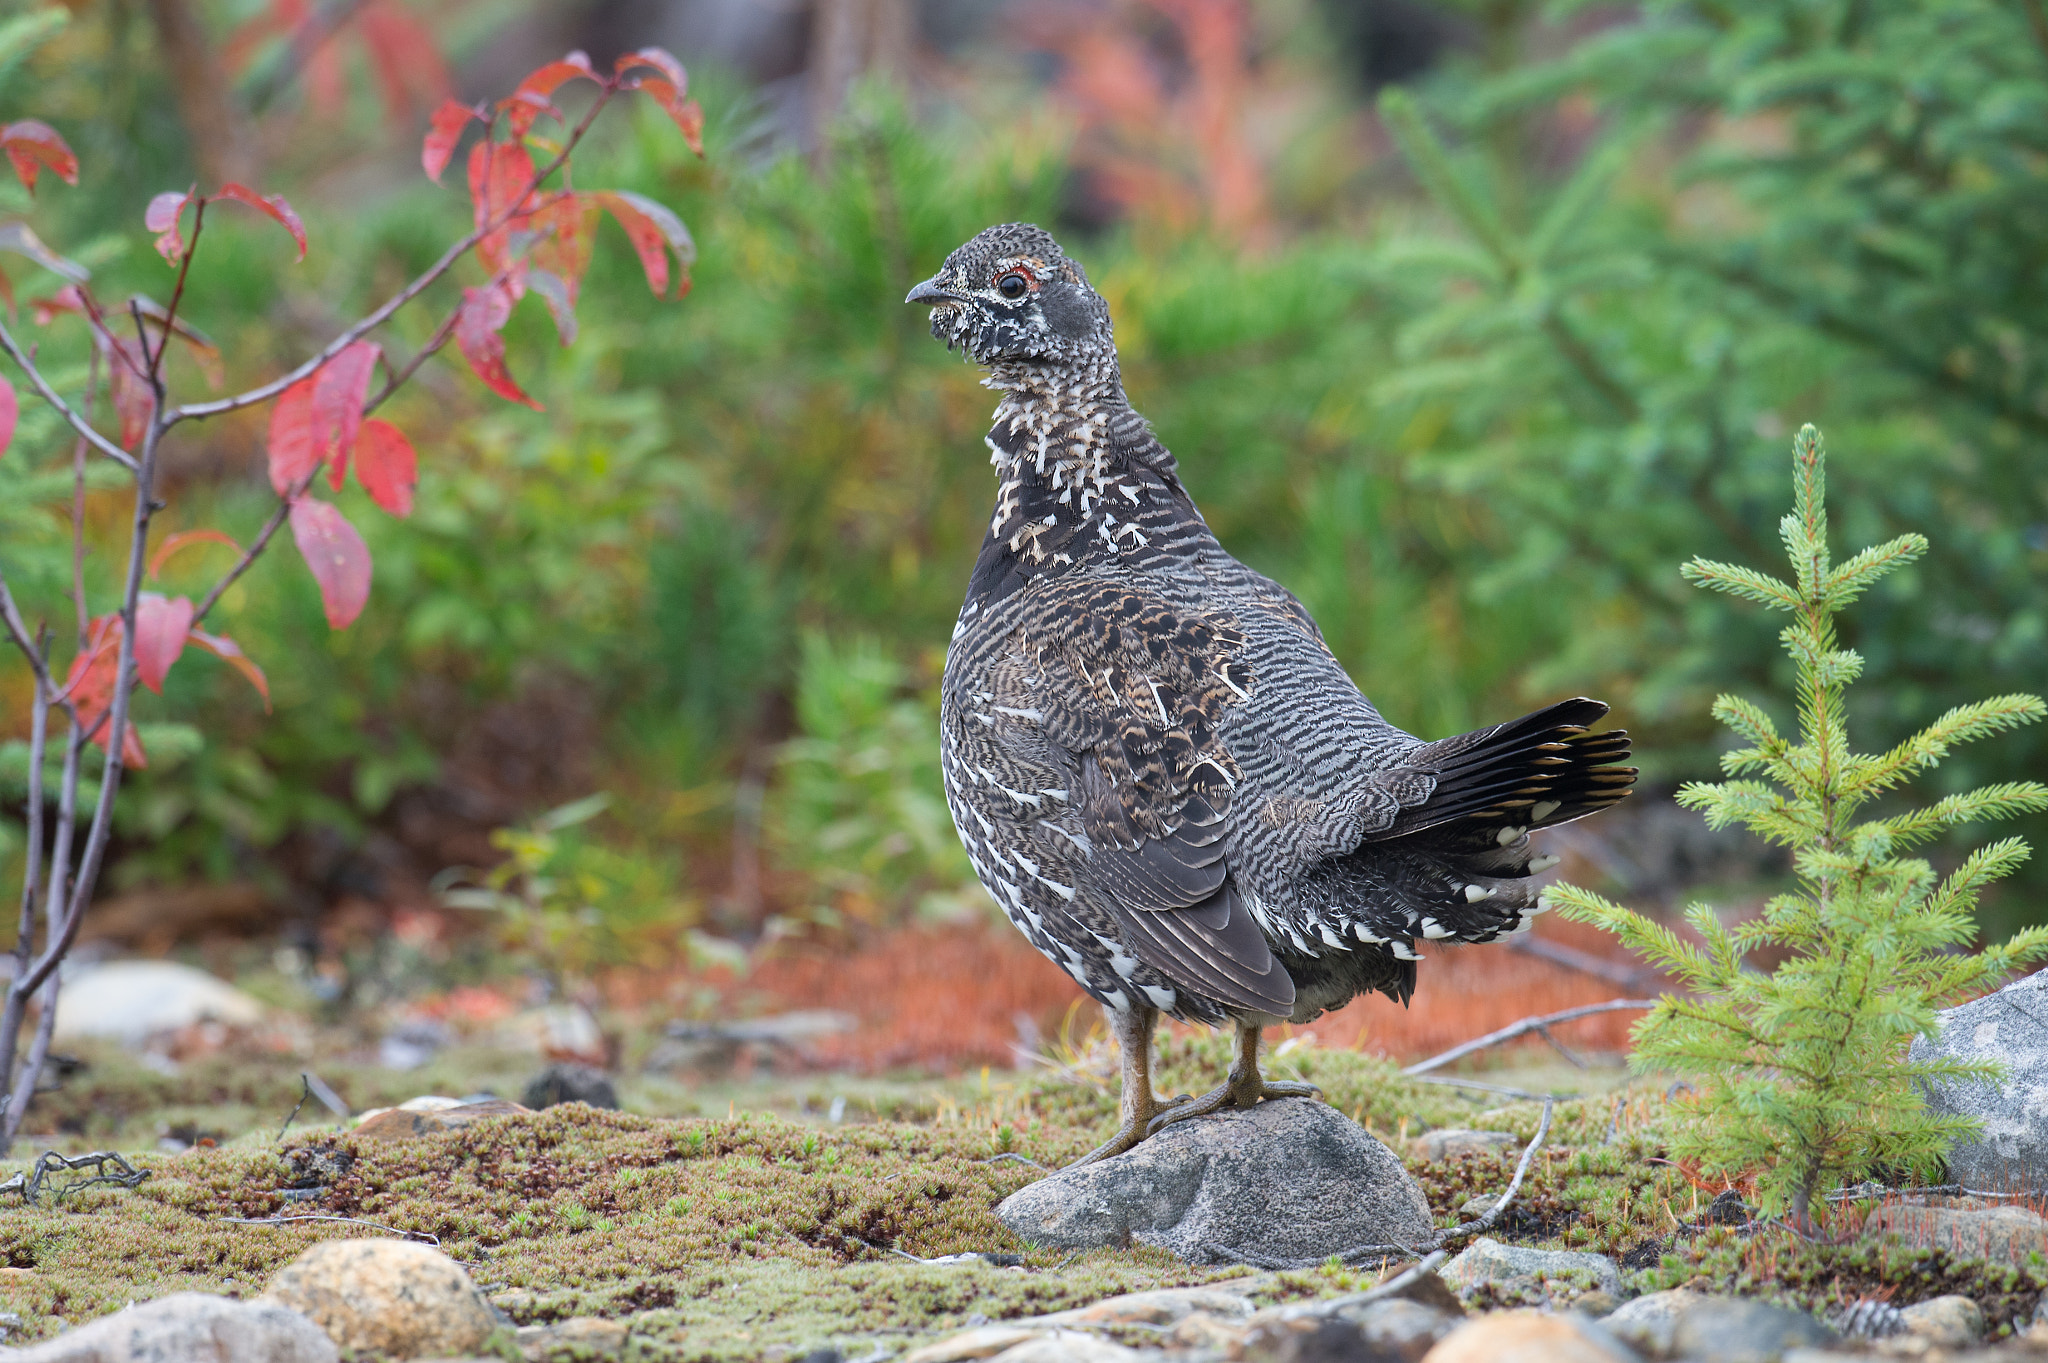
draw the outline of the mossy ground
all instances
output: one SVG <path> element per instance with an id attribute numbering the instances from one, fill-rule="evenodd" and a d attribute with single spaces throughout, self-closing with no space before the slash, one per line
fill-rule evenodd
<path id="1" fill-rule="evenodd" d="M 1056 1167 L 1090 1148 L 1112 1125 L 1115 1083 L 1100 1054 L 1073 1054 L 1058 1071 L 889 1082 L 803 1076 L 747 1086 L 627 1085 L 624 1114 L 571 1106 L 406 1142 L 369 1142 L 303 1114 L 281 1141 L 277 1127 L 299 1094 L 296 1065 L 257 1056 L 214 1057 L 166 1077 L 107 1055 L 38 1107 L 74 1151 L 96 1143 L 149 1152 L 161 1122 L 218 1134 L 216 1146 L 136 1156 L 154 1175 L 135 1191 L 98 1188 L 36 1206 L 0 1206 L 0 1267 L 0 1300 L 30 1339 L 150 1296 L 190 1289 L 254 1295 L 280 1265 L 318 1238 L 374 1232 L 333 1222 L 246 1226 L 221 1219 L 308 1213 L 352 1217 L 435 1237 L 524 1324 L 588 1315 L 632 1318 L 647 1359 L 755 1359 L 863 1339 L 899 1339 L 1074 1306 L 1121 1292 L 1240 1276 L 1244 1270 L 1196 1268 L 1145 1248 L 1070 1256 L 1030 1250 L 994 1218 L 994 1205 L 1041 1173 L 1004 1153 Z M 1762 1292 L 1815 1308 L 1889 1289 L 1896 1304 L 1959 1289 L 1983 1300 L 1996 1327 L 2027 1319 L 2040 1296 L 2048 1265 L 2003 1271 L 1894 1247 L 1806 1245 L 1781 1233 L 1672 1235 L 1701 1212 L 1706 1197 L 1659 1160 L 1665 1111 L 1661 1088 L 1646 1085 L 1563 1103 L 1503 1238 L 1620 1255 L 1661 1240 L 1667 1252 L 1632 1282 Z M 1454 1124 L 1533 1134 L 1540 1106 L 1405 1080 L 1385 1061 L 1304 1047 L 1272 1059 L 1272 1073 L 1319 1082 L 1333 1104 L 1406 1152 L 1401 1136 Z M 425 1072 L 344 1072 L 353 1102 L 395 1101 L 419 1092 L 517 1091 L 518 1058 L 454 1053 Z M 1443 1225 L 1469 1197 L 1504 1187 L 1517 1152 L 1410 1163 Z M 1161 1089 L 1199 1092 L 1221 1076 L 1225 1039 L 1176 1035 L 1162 1043 Z M 315 1202 L 286 1201 L 290 1154 L 322 1147 L 356 1157 Z M 1335 1267 L 1260 1279 L 1266 1297 L 1350 1290 L 1362 1275 Z M 970 1251 L 1016 1258 L 954 1266 L 911 1262 Z M 833 1095 L 848 1098 L 841 1124 L 818 1120 Z"/>

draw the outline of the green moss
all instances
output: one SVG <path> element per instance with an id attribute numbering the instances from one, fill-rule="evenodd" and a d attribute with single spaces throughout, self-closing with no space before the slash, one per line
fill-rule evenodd
<path id="1" fill-rule="evenodd" d="M 176 1093 L 203 1128 L 231 1136 L 215 1147 L 137 1158 L 155 1173 L 136 1191 L 101 1188 L 34 1208 L 0 1202 L 0 1264 L 31 1271 L 0 1275 L 0 1309 L 19 1312 L 28 1338 L 178 1289 L 254 1295 L 275 1270 L 317 1239 L 377 1233 L 331 1222 L 241 1226 L 220 1219 L 302 1213 L 346 1216 L 437 1238 L 522 1325 L 585 1315 L 628 1319 L 646 1360 L 749 1360 L 831 1344 L 900 1339 L 1077 1306 L 1121 1292 L 1218 1280 L 1243 1271 L 1195 1268 L 1146 1248 L 1071 1256 L 1027 1249 L 992 1214 L 999 1200 L 1042 1174 L 1002 1152 L 1057 1168 L 1100 1142 L 1114 1121 L 1115 1070 L 1084 1056 L 1063 1073 L 867 1084 L 848 1108 L 862 1119 L 835 1127 L 757 1111 L 706 1120 L 599 1112 L 577 1105 L 405 1142 L 371 1142 L 300 1119 L 281 1143 L 276 1128 L 298 1095 L 295 1065 L 277 1056 L 197 1063 L 171 1079 L 104 1056 L 53 1107 L 154 1141 L 148 1102 Z M 1620 1255 L 1699 1217 L 1706 1199 L 1663 1160 L 1664 1097 L 1650 1086 L 1557 1105 L 1551 1134 L 1498 1238 Z M 1948 1261 L 1936 1252 L 1739 1239 L 1719 1231 L 1676 1242 L 1659 1267 L 1630 1277 L 1639 1290 L 1689 1283 L 1719 1291 L 1760 1291 L 1822 1308 L 1842 1293 L 1889 1290 L 1896 1305 L 1958 1290 L 1978 1298 L 1999 1327 L 2026 1317 L 2041 1295 L 2043 1266 L 2011 1271 Z M 1476 1126 L 1532 1136 L 1541 1107 L 1407 1081 L 1386 1061 L 1301 1047 L 1270 1063 L 1274 1074 L 1316 1081 L 1334 1105 L 1391 1141 L 1437 1127 Z M 1452 1224 L 1465 1200 L 1504 1188 L 1520 1150 L 1409 1162 L 1440 1225 Z M 1176 1035 L 1164 1040 L 1158 1082 L 1164 1092 L 1203 1092 L 1223 1075 L 1228 1038 Z M 356 1101 L 394 1101 L 422 1090 L 475 1091 L 480 1071 L 453 1068 L 439 1079 L 336 1067 Z M 1269 1302 L 1353 1290 L 1374 1280 L 1376 1265 L 1262 1276 L 1258 1295 Z M 308 1158 L 323 1149 L 355 1158 L 314 1203 L 284 1200 L 293 1170 L 346 1164 Z M 821 1107 L 814 1079 L 755 1087 L 751 1100 Z M 975 1251 L 1018 1257 L 1019 1268 L 913 1262 Z"/>

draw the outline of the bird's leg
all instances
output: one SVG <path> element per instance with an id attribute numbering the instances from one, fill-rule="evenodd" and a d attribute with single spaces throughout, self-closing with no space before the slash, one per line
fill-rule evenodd
<path id="1" fill-rule="evenodd" d="M 1265 1081 L 1259 1069 L 1258 1052 L 1262 1027 L 1239 1021 L 1236 1025 L 1237 1055 L 1225 1083 L 1198 1098 L 1178 1102 L 1152 1118 L 1147 1135 L 1172 1123 L 1218 1111 L 1227 1106 L 1249 1109 L 1264 1099 L 1320 1096 L 1320 1090 L 1312 1084 L 1294 1081 Z"/>
<path id="2" fill-rule="evenodd" d="M 1151 1075 L 1151 1049 L 1158 1018 L 1158 1010 L 1140 1004 L 1121 1011 L 1104 1006 L 1104 1012 L 1120 1049 L 1120 1123 L 1117 1131 L 1110 1139 L 1069 1167 L 1079 1167 L 1124 1153 L 1144 1138 L 1153 1119 L 1163 1109 L 1153 1090 Z"/>

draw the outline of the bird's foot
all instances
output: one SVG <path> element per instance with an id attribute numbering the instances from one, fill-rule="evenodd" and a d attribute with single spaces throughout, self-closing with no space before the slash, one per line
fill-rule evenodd
<path id="1" fill-rule="evenodd" d="M 1151 1113 L 1131 1117 L 1124 1121 L 1110 1139 L 1064 1168 L 1068 1170 L 1076 1169 L 1096 1163 L 1129 1151 L 1149 1135 L 1148 1119 Z"/>
<path id="2" fill-rule="evenodd" d="M 1295 1081 L 1266 1081 L 1254 1074 L 1247 1079 L 1234 1075 L 1229 1081 L 1199 1098 L 1181 1099 L 1167 1106 L 1150 1120 L 1146 1135 L 1155 1134 L 1166 1126 L 1187 1119 L 1210 1114 L 1232 1106 L 1245 1110 L 1264 1100 L 1289 1097 L 1321 1097 L 1321 1090 L 1313 1084 Z"/>

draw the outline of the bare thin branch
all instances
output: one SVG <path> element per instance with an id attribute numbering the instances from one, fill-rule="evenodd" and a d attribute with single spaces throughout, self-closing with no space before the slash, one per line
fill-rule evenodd
<path id="1" fill-rule="evenodd" d="M 44 833 L 43 771 L 46 753 L 47 725 L 50 706 L 50 689 L 40 675 L 35 681 L 32 703 L 30 752 L 26 784 L 27 846 L 17 942 L 14 953 L 17 963 L 15 974 L 23 973 L 32 951 L 35 913 L 40 898 Z M 46 654 L 40 661 L 46 673 L 47 630 L 39 634 L 37 652 Z"/>
<path id="2" fill-rule="evenodd" d="M 0 624 L 4 624 L 9 637 L 28 660 L 40 690 L 53 697 L 57 696 L 58 688 L 53 684 L 44 655 L 37 646 L 18 608 L 5 579 L 4 569 L 0 569 Z"/>
<path id="3" fill-rule="evenodd" d="M 1405 1068 L 1402 1073 L 1408 1076 L 1419 1076 L 1473 1053 L 1533 1032 L 1547 1035 L 1547 1028 L 1552 1024 L 1607 1012 L 1629 1010 L 1647 1010 L 1657 1007 L 1659 1000 L 1615 1000 L 1602 1003 L 1582 1006 L 1536 1017 L 1527 1018 Z"/>
<path id="4" fill-rule="evenodd" d="M 89 422 L 70 407 L 54 390 L 22 349 L 4 323 L 0 323 L 0 346 L 28 378 L 40 397 L 60 414 L 75 431 L 97 449 L 132 472 L 139 468 L 137 460 L 116 444 L 93 428 Z"/>
<path id="5" fill-rule="evenodd" d="M 84 583 L 85 538 L 84 533 L 86 478 L 86 441 L 81 434 L 74 440 L 73 453 L 72 553 L 72 592 L 79 650 L 86 649 L 89 631 L 89 613 Z M 100 361 L 100 347 L 92 346 L 88 356 L 88 374 L 83 407 L 88 418 L 96 401 Z"/>

